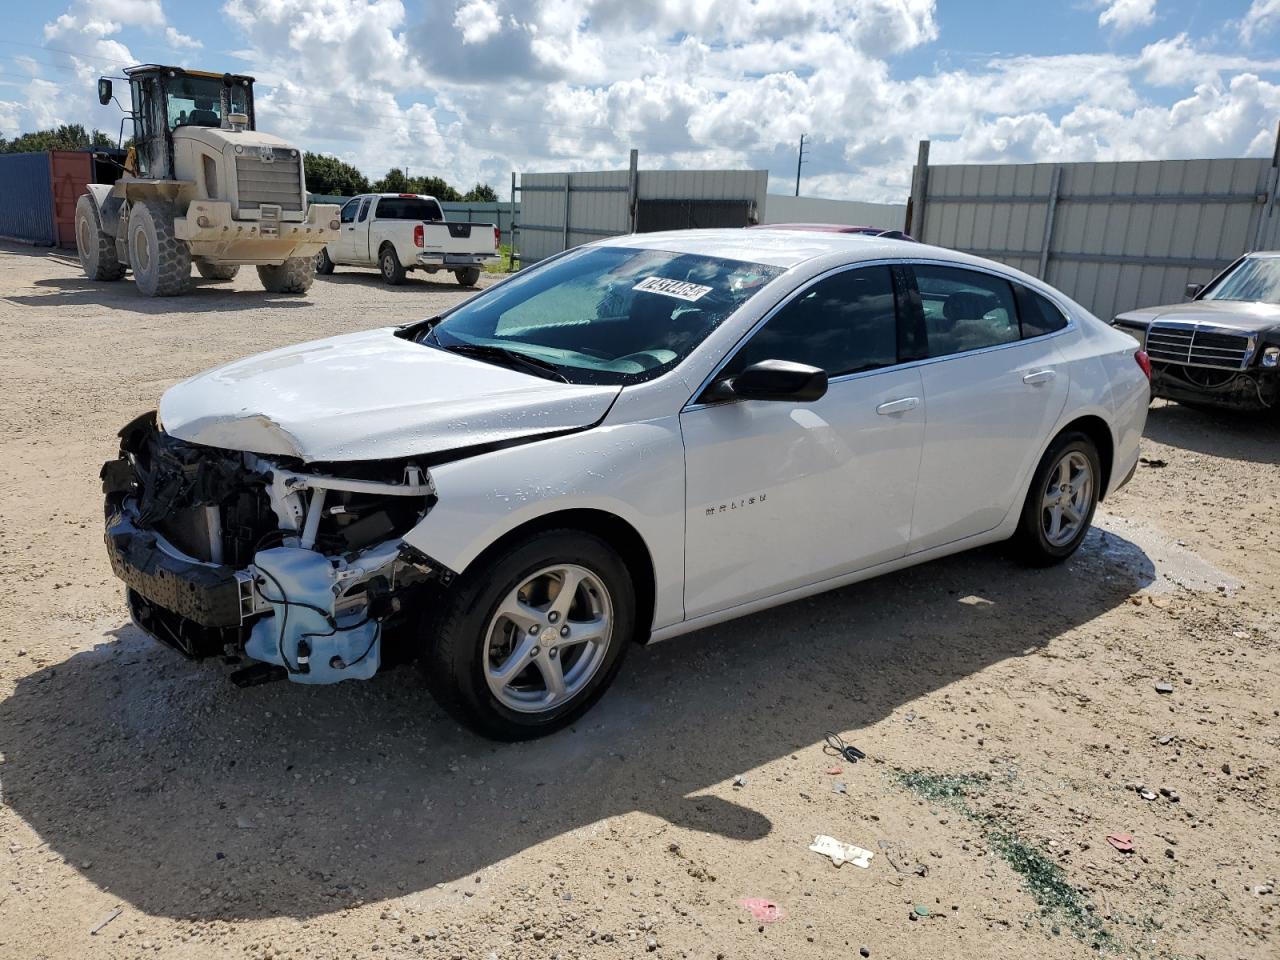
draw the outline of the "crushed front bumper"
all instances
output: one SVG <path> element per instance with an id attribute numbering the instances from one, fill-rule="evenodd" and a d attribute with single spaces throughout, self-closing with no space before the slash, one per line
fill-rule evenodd
<path id="1" fill-rule="evenodd" d="M 1152 363 L 1152 395 L 1155 397 L 1245 411 L 1260 411 L 1280 407 L 1280 370 L 1253 368 L 1239 371 L 1192 367 L 1166 363 Z"/>
<path id="2" fill-rule="evenodd" d="M 433 574 L 420 557 L 403 553 L 404 545 L 388 517 L 371 516 L 375 535 L 360 542 L 336 541 L 334 530 L 326 533 L 322 514 L 363 516 L 378 497 L 428 505 L 432 500 L 430 480 L 414 467 L 405 467 L 403 483 L 298 473 L 248 454 L 186 444 L 160 433 L 151 416 L 140 418 L 122 431 L 121 457 L 104 465 L 102 475 L 106 506 L 105 542 L 113 571 L 124 582 L 131 619 L 142 631 L 191 658 L 242 655 L 283 668 L 279 673 L 298 683 L 319 684 L 372 677 L 381 666 L 384 627 L 401 622 L 402 597 L 418 588 Z M 251 550 L 231 549 L 242 537 L 237 527 L 245 515 L 230 508 L 245 498 L 246 485 L 260 490 L 274 516 L 265 534 L 257 528 L 248 531 Z M 187 522 L 193 517 L 207 520 L 203 526 Z M 359 519 L 347 528 L 361 530 Z"/>

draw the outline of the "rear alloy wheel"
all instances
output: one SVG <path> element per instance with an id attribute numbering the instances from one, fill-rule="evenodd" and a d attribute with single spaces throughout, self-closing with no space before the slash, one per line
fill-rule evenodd
<path id="1" fill-rule="evenodd" d="M 379 259 L 380 271 L 385 281 L 391 285 L 400 285 L 405 281 L 406 272 L 398 257 L 394 247 L 388 244 L 382 249 Z"/>
<path id="2" fill-rule="evenodd" d="M 421 663 L 434 696 L 456 718 L 483 735 L 502 740 L 523 740 L 547 734 L 570 724 L 601 696 L 615 675 L 635 631 L 635 593 L 628 569 L 616 552 L 597 537 L 576 531 L 560 530 L 538 534 L 506 551 L 485 569 L 466 573 L 441 597 L 445 605 L 431 625 L 431 645 Z"/>
<path id="3" fill-rule="evenodd" d="M 233 279 L 237 276 L 239 269 L 239 264 L 232 264 L 214 263 L 202 260 L 196 262 L 196 269 L 204 279 L 218 281 L 228 281 Z"/>
<path id="4" fill-rule="evenodd" d="M 476 285 L 480 277 L 481 272 L 478 267 L 471 267 L 454 271 L 458 283 L 463 286 L 467 287 L 471 287 Z"/>
<path id="5" fill-rule="evenodd" d="M 313 285 L 315 274 L 314 256 L 289 258 L 282 264 L 277 266 L 269 265 L 261 265 L 257 267 L 258 274 L 265 290 L 274 293 L 299 294 L 305 293 Z"/>
<path id="6" fill-rule="evenodd" d="M 1014 542 L 1023 560 L 1035 566 L 1048 566 L 1065 560 L 1076 551 L 1087 533 L 1099 499 L 1101 479 L 1100 461 L 1095 443 L 1085 434 L 1071 432 L 1058 437 L 1046 452 L 1033 477 Z"/>

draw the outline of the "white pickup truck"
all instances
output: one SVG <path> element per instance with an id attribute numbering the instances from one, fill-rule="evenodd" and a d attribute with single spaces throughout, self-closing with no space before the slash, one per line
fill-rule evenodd
<path id="1" fill-rule="evenodd" d="M 336 266 L 378 266 L 386 282 L 394 285 L 402 283 L 408 270 L 422 269 L 432 273 L 442 270 L 452 271 L 460 284 L 471 287 L 478 281 L 483 263 L 498 258 L 499 228 L 492 224 L 456 223 L 446 222 L 442 208 L 435 198 L 419 194 L 359 194 L 341 207 L 339 238 L 316 254 L 316 273 L 331 274 Z"/>

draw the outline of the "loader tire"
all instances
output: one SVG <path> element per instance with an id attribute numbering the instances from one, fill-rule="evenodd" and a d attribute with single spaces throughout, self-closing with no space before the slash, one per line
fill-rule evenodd
<path id="1" fill-rule="evenodd" d="M 167 297 L 186 293 L 191 284 L 191 256 L 187 242 L 177 239 L 174 229 L 175 210 L 172 204 L 147 199 L 133 205 L 130 211 L 128 227 L 128 249 L 136 286 L 143 295 L 151 297 Z"/>
<path id="2" fill-rule="evenodd" d="M 196 268 L 203 278 L 216 281 L 228 281 L 234 279 L 238 273 L 239 264 L 210 263 L 205 261 L 196 262 Z"/>
<path id="3" fill-rule="evenodd" d="M 91 196 L 84 194 L 77 201 L 75 215 L 76 238 L 79 257 L 86 275 L 90 280 L 113 281 L 122 279 L 127 269 L 118 259 L 114 237 L 103 231 L 97 206 Z"/>
<path id="4" fill-rule="evenodd" d="M 465 287 L 472 287 L 476 285 L 480 277 L 481 272 L 478 267 L 472 267 L 454 271 L 458 283 Z"/>
<path id="5" fill-rule="evenodd" d="M 314 256 L 290 258 L 280 265 L 261 265 L 257 267 L 258 274 L 265 290 L 272 293 L 303 294 L 312 286 L 315 276 L 315 261 Z"/>

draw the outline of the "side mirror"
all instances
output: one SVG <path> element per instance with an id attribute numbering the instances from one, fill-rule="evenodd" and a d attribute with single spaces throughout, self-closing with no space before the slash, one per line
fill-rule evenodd
<path id="1" fill-rule="evenodd" d="M 776 360 L 764 360 L 751 365 L 732 378 L 715 381 L 702 396 L 705 401 L 712 402 L 736 399 L 793 402 L 813 402 L 824 396 L 828 387 L 827 373 L 819 368 L 790 361 Z"/>
<path id="2" fill-rule="evenodd" d="M 1193 283 L 1188 283 L 1185 288 L 1185 294 L 1188 299 L 1194 299 L 1204 288 L 1205 284 Z"/>
<path id="3" fill-rule="evenodd" d="M 107 78 L 99 78 L 97 84 L 98 98 L 101 105 L 108 105 L 112 100 L 112 81 Z"/>

